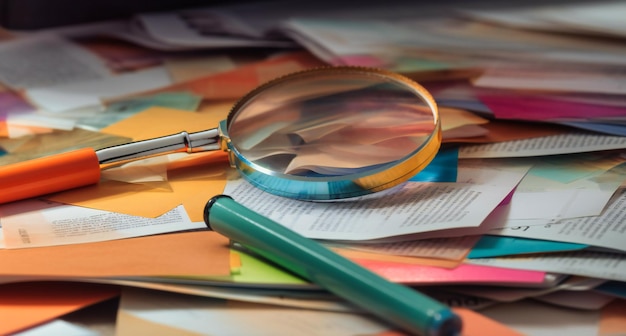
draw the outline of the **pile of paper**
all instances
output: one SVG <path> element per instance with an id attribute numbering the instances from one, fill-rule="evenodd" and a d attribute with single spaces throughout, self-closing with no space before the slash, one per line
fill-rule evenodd
<path id="1" fill-rule="evenodd" d="M 222 193 L 305 236 L 320 241 L 338 253 L 395 282 L 409 285 L 450 305 L 464 318 L 466 335 L 542 335 L 562 330 L 572 335 L 609 335 L 626 330 L 626 153 L 625 28 L 620 16 L 625 4 L 614 2 L 509 9 L 455 8 L 430 16 L 431 8 L 416 16 L 416 8 L 367 6 L 349 16 L 339 3 L 333 13 L 302 9 L 290 14 L 266 7 L 273 15 L 259 17 L 256 5 L 139 15 L 130 22 L 96 25 L 91 29 L 64 29 L 26 34 L 7 34 L 0 44 L 0 166 L 84 147 L 99 148 L 186 131 L 193 132 L 213 128 L 226 117 L 234 101 L 267 80 L 299 70 L 326 65 L 354 65 L 386 68 L 415 79 L 432 93 L 439 105 L 443 134 L 443 147 L 429 166 L 407 182 L 384 192 L 336 202 L 304 202 L 271 195 L 241 180 L 222 152 L 154 157 L 103 171 L 100 184 L 0 205 L 0 321 L 0 334 L 19 332 L 43 323 L 40 331 L 134 334 L 159 328 L 178 333 L 242 334 L 377 335 L 393 329 L 313 285 L 234 246 L 224 237 L 204 229 L 203 206 L 212 196 Z M 105 331 L 84 330 L 85 317 L 67 313 L 108 301 Z M 207 28 L 212 19 L 221 22 L 218 32 Z"/>

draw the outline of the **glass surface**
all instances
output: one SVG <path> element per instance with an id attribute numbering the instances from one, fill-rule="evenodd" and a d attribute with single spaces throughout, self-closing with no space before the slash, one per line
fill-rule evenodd
<path id="1" fill-rule="evenodd" d="M 439 126 L 436 114 L 424 99 L 423 92 L 403 79 L 373 71 L 360 71 L 352 69 L 344 71 L 311 71 L 295 75 L 284 81 L 275 81 L 259 90 L 253 92 L 236 105 L 228 120 L 228 134 L 233 149 L 258 169 L 294 176 L 319 177 L 323 178 L 345 176 L 375 171 L 379 168 L 401 161 L 417 152 L 433 135 Z"/>

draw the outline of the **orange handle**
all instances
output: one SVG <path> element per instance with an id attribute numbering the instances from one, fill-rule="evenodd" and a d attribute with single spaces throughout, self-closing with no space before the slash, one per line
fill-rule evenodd
<path id="1" fill-rule="evenodd" d="M 98 157 L 93 149 L 87 148 L 74 151 L 0 167 L 0 204 L 69 189 L 98 183 L 100 179 L 100 166 Z"/>

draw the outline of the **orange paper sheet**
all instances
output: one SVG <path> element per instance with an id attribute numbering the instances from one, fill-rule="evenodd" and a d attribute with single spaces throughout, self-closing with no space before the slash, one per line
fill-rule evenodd
<path id="1" fill-rule="evenodd" d="M 601 318 L 599 324 L 599 329 L 598 336 L 605 336 L 624 335 L 626 332 L 626 300 L 622 299 L 616 299 L 601 309 Z"/>
<path id="2" fill-rule="evenodd" d="M 471 310 L 464 308 L 453 308 L 453 311 L 460 316 L 463 321 L 463 327 L 462 336 L 523 336 L 523 334 L 508 327 L 500 323 Z"/>
<path id="3" fill-rule="evenodd" d="M 226 182 L 226 175 L 230 167 L 225 153 L 220 151 L 206 153 L 192 154 L 182 162 L 175 162 L 168 172 L 169 189 L 155 188 L 145 184 L 138 184 L 113 181 L 104 181 L 100 184 L 50 195 L 47 199 L 58 202 L 102 210 L 152 218 L 157 217 L 183 203 L 192 221 L 203 221 L 202 214 L 204 206 L 211 197 L 223 192 Z M 104 129 L 103 132 L 116 135 L 129 137 L 137 141 L 178 133 L 182 131 L 195 132 L 217 127 L 218 122 L 226 117 L 227 112 L 222 109 L 213 110 L 210 112 L 198 113 L 166 108 L 154 107 Z"/>
<path id="4" fill-rule="evenodd" d="M 548 136 L 562 134 L 566 132 L 566 127 L 551 124 L 529 123 L 524 123 L 513 121 L 493 120 L 488 123 L 479 125 L 488 130 L 488 134 L 484 136 L 480 136 L 463 138 L 449 138 L 445 139 L 445 143 L 488 143 L 517 140 Z"/>
<path id="5" fill-rule="evenodd" d="M 297 51 L 239 67 L 233 70 L 207 76 L 173 85 L 158 91 L 188 91 L 201 96 L 207 99 L 215 100 L 226 99 L 238 99 L 261 84 L 277 77 L 309 68 L 326 65 L 314 56 L 307 52 Z"/>
<path id="6" fill-rule="evenodd" d="M 81 277 L 144 276 L 174 276 L 178 275 L 195 276 L 230 276 L 230 252 L 228 239 L 214 232 L 200 231 L 142 237 L 102 242 L 23 249 L 0 249 L 0 276 L 64 277 L 62 278 Z"/>
<path id="7" fill-rule="evenodd" d="M 96 284 L 84 283 L 56 282 L 25 282 L 0 285 L 0 334 L 5 335 L 17 332 L 40 324 L 90 305 L 119 296 L 121 290 L 116 286 L 108 286 Z"/>
<path id="8" fill-rule="evenodd" d="M 412 265 L 423 265 L 449 268 L 453 268 L 459 265 L 463 262 L 463 259 L 457 260 L 451 260 L 417 257 L 373 253 L 355 250 L 340 248 L 331 248 L 337 253 L 349 259 L 362 259 L 401 263 Z"/>
<path id="9" fill-rule="evenodd" d="M 201 113 L 162 107 L 152 107 L 141 112 L 107 127 L 101 130 L 101 132 L 114 135 L 128 137 L 136 141 L 159 137 L 184 131 L 191 132 L 195 132 L 215 128 L 221 120 L 226 118 L 228 111 L 222 108 L 213 110 L 209 112 Z"/>
<path id="10" fill-rule="evenodd" d="M 0 121 L 0 137 L 8 137 L 9 135 L 7 124 L 5 121 Z"/>

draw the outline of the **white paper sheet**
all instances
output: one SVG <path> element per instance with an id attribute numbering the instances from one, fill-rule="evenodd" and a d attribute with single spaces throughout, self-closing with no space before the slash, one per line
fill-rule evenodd
<path id="1" fill-rule="evenodd" d="M 570 277 L 557 285 L 546 288 L 516 288 L 506 287 L 484 286 L 457 286 L 449 290 L 450 291 L 467 295 L 494 300 L 498 302 L 513 302 L 522 300 L 526 298 L 536 297 L 563 290 L 575 293 L 580 292 L 589 291 L 605 282 L 607 280 L 582 277 Z"/>
<path id="2" fill-rule="evenodd" d="M 27 97 L 36 105 L 47 112 L 58 113 L 72 111 L 83 110 L 96 111 L 102 108 L 102 100 L 135 94 L 160 88 L 171 84 L 171 80 L 165 67 L 160 66 L 144 70 L 113 76 L 91 80 L 76 82 L 65 84 L 32 89 L 26 91 Z"/>
<path id="3" fill-rule="evenodd" d="M 156 218 L 146 218 L 63 204 L 32 199 L 0 206 L 0 217 L 6 248 L 18 248 L 60 245 L 102 241 L 142 236 L 193 229 L 200 229 L 206 227 L 204 223 L 192 223 L 182 205 Z"/>
<path id="4" fill-rule="evenodd" d="M 45 34 L 45 33 L 22 37 L 0 43 L 0 81 L 15 89 L 27 89 L 62 85 L 107 77 L 111 74 L 104 62 L 95 55 L 68 40 L 53 34 Z"/>
<path id="5" fill-rule="evenodd" d="M 603 157 L 572 157 L 572 160 L 565 160 L 560 164 L 552 164 L 547 161 L 539 160 L 522 180 L 518 186 L 512 198 L 510 212 L 507 217 L 509 221 L 536 219 L 562 220 L 563 219 L 596 216 L 600 214 L 614 193 L 626 179 L 625 167 L 619 166 L 603 172 L 603 163 L 609 166 L 616 163 L 623 163 L 625 159 L 618 155 L 611 155 Z M 509 223 L 505 226 L 517 226 L 517 223 Z"/>
<path id="6" fill-rule="evenodd" d="M 280 306 L 285 307 L 320 310 L 340 312 L 355 312 L 359 308 L 332 294 L 320 291 L 313 287 L 308 287 L 314 290 L 293 290 L 285 287 L 290 287 L 281 283 L 280 287 L 264 286 L 259 287 L 234 284 L 231 286 L 225 286 L 226 282 L 222 280 L 201 279 L 199 284 L 163 282 L 164 278 L 156 278 L 144 277 L 136 280 L 114 279 L 98 279 L 97 282 L 128 287 L 148 289 L 157 291 L 174 293 L 219 299 Z"/>
<path id="7" fill-rule="evenodd" d="M 156 326 L 166 326 L 171 330 L 177 329 L 182 333 L 204 335 L 307 335 L 374 335 L 393 329 L 375 319 L 370 318 L 366 315 L 343 313 L 329 311 L 287 308 L 279 306 L 259 304 L 169 293 L 131 288 L 126 288 L 122 293 L 117 322 L 117 332 L 122 334 L 137 329 L 133 327 L 133 321 L 143 320 L 144 322 Z"/>
<path id="8" fill-rule="evenodd" d="M 594 34 L 622 37 L 626 37 L 626 23 L 624 16 L 626 5 L 623 1 L 595 1 L 591 3 L 579 3 L 551 5 L 536 6 L 527 8 L 517 8 L 513 11 L 509 9 L 488 9 L 463 11 L 464 14 L 486 21 L 519 28 L 545 30 L 560 33 L 571 33 Z"/>
<path id="9" fill-rule="evenodd" d="M 239 179 L 228 182 L 224 193 L 229 195 L 242 204 L 310 238 L 334 240 L 366 240 L 461 227 L 478 227 L 497 205 L 501 203 L 519 182 L 529 169 L 530 165 L 522 164 L 475 160 L 465 160 L 458 169 L 457 183 L 433 183 L 409 182 L 392 189 L 356 199 L 334 202 L 309 202 L 293 200 L 266 193 Z"/>
<path id="10" fill-rule="evenodd" d="M 472 82 L 477 87 L 487 87 L 503 89 L 512 89 L 545 90 L 563 92 L 572 92 L 610 94 L 622 95 L 626 93 L 626 75 L 615 66 L 600 64 L 581 64 L 578 69 L 574 69 L 571 65 L 567 68 L 559 69 L 558 62 L 554 61 L 541 66 L 499 67 L 490 68 Z"/>
<path id="11" fill-rule="evenodd" d="M 15 135 L 11 134 L 11 130 L 16 128 L 14 126 L 36 127 L 46 128 L 69 131 L 73 129 L 76 123 L 75 121 L 63 118 L 57 118 L 35 113 L 22 113 L 24 114 L 10 115 L 8 116 L 6 121 L 8 126 L 10 137 L 15 137 Z"/>
<path id="12" fill-rule="evenodd" d="M 480 238 L 480 236 L 477 235 L 473 236 L 464 236 L 445 238 L 423 239 L 416 240 L 373 244 L 369 243 L 357 244 L 359 243 L 341 244 L 329 244 L 330 247 L 336 246 L 356 250 L 386 255 L 409 256 L 413 257 L 430 258 L 448 260 L 459 260 L 465 257 L 469 251 Z"/>
<path id="13" fill-rule="evenodd" d="M 534 298 L 539 301 L 549 303 L 554 305 L 578 309 L 582 309 L 595 311 L 600 309 L 615 299 L 615 297 L 604 294 L 591 291 L 579 291 L 575 292 L 563 290 L 536 297 Z"/>
<path id="14" fill-rule="evenodd" d="M 584 251 L 564 252 L 528 256 L 489 258 L 470 259 L 466 261 L 472 264 L 485 265 L 508 268 L 544 271 L 556 273 L 567 274 L 591 277 L 609 280 L 626 281 L 626 259 L 622 253 L 617 253 L 599 252 L 583 250 Z"/>
<path id="15" fill-rule="evenodd" d="M 466 145 L 461 147 L 459 151 L 459 158 L 483 158 L 526 157 L 548 155 L 579 153 L 605 150 L 622 149 L 626 149 L 626 137 L 574 132 L 566 134 L 519 140 L 477 145 Z"/>
<path id="16" fill-rule="evenodd" d="M 524 226 L 523 229 L 515 229 L 510 227 L 493 230 L 488 232 L 488 234 L 535 239 L 541 239 L 590 245 L 618 250 L 626 252 L 626 187 L 618 191 L 603 213 L 597 216 L 567 219 L 544 225 Z"/>
<path id="17" fill-rule="evenodd" d="M 588 33 L 592 32 L 603 35 L 604 34 L 622 38 L 626 37 L 626 20 L 624 20 L 624 14 L 626 11 L 626 4 L 622 1 L 595 1 L 592 3 L 581 3 L 563 7 L 541 8 L 537 9 L 535 13 L 539 18 L 565 26 L 571 30 L 576 29 Z"/>
<path id="18" fill-rule="evenodd" d="M 239 22 L 234 18 L 229 17 L 217 12 L 203 11 L 192 11 L 185 15 L 173 12 L 157 13 L 146 13 L 138 15 L 135 19 L 144 32 L 153 39 L 167 45 L 182 48 L 222 48 L 243 47 L 247 48 L 254 47 L 293 47 L 293 42 L 286 40 L 274 40 L 260 36 L 244 36 L 235 24 Z M 187 18 L 192 14 L 196 16 L 197 20 L 207 22 L 211 20 L 210 28 L 214 29 L 213 35 L 195 28 Z M 245 30 L 249 29 L 256 33 L 260 32 L 247 25 Z M 223 27 L 230 24 L 232 27 Z"/>
<path id="19" fill-rule="evenodd" d="M 80 325 L 58 319 L 24 331 L 13 334 L 13 336 L 39 336 L 54 335 L 77 336 L 98 336 L 102 334 L 97 330 L 93 330 Z"/>

